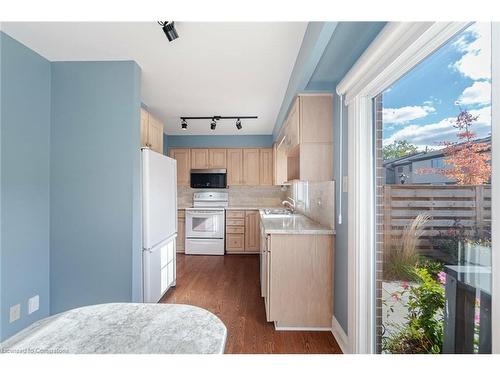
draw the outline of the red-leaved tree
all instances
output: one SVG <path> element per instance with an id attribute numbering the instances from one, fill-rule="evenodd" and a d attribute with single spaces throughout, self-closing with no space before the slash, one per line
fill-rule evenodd
<path id="1" fill-rule="evenodd" d="M 446 141 L 439 144 L 444 147 L 443 152 L 446 156 L 444 163 L 449 168 L 424 168 L 417 170 L 417 173 L 437 173 L 455 181 L 459 185 L 481 185 L 486 183 L 490 180 L 491 174 L 491 164 L 489 163 L 491 159 L 490 146 L 487 142 L 477 142 L 476 135 L 470 128 L 478 118 L 478 116 L 474 116 L 464 109 L 457 117 L 453 126 L 457 129 L 457 142 L 452 142 Z"/>

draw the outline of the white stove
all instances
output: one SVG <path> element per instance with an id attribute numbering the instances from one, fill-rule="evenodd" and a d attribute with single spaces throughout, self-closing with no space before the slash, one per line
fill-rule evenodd
<path id="1" fill-rule="evenodd" d="M 193 208 L 186 208 L 186 230 L 185 253 L 199 255 L 224 255 L 225 249 L 224 243 L 225 237 L 225 209 L 228 205 L 228 193 L 224 192 L 201 192 L 193 194 Z"/>

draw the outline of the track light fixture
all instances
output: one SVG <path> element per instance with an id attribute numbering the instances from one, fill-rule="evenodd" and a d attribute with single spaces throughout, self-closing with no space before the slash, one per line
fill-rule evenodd
<path id="1" fill-rule="evenodd" d="M 242 128 L 241 119 L 257 119 L 259 116 L 221 116 L 217 115 L 215 116 L 197 116 L 193 117 L 189 116 L 184 116 L 180 117 L 181 121 L 181 128 L 186 131 L 187 127 L 187 120 L 201 120 L 205 119 L 207 120 L 211 120 L 210 126 L 211 130 L 215 130 L 217 125 L 217 121 L 227 119 L 236 119 L 236 129 L 241 130 Z"/>
<path id="2" fill-rule="evenodd" d="M 171 42 L 179 37 L 177 32 L 175 28 L 174 21 L 158 21 L 158 24 L 163 27 L 162 28 L 169 42 Z"/>

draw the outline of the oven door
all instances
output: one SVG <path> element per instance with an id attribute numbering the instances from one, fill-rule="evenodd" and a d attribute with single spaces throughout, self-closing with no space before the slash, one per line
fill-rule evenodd
<path id="1" fill-rule="evenodd" d="M 213 238 L 224 239 L 224 210 L 186 210 L 186 238 Z"/>

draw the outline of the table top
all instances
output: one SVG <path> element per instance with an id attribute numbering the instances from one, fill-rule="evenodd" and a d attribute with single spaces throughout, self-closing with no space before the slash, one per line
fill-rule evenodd
<path id="1" fill-rule="evenodd" d="M 219 354 L 224 352 L 227 334 L 227 329 L 221 320 L 209 311 L 195 306 L 174 304 L 110 303 L 76 308 L 38 321 L 0 344 L 0 351 L 22 353 L 68 353 L 73 354 L 118 353 L 194 354 Z"/>

